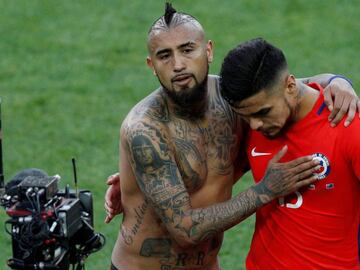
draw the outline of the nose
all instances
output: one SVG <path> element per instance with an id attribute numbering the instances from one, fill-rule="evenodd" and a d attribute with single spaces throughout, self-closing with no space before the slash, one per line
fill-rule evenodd
<path id="1" fill-rule="evenodd" d="M 186 68 L 184 58 L 179 55 L 175 55 L 173 59 L 173 66 L 174 72 L 178 72 L 182 71 Z"/>
<path id="2" fill-rule="evenodd" d="M 251 128 L 251 129 L 256 130 L 257 130 L 261 127 L 263 126 L 263 122 L 259 119 L 255 118 L 250 118 L 249 124 Z"/>

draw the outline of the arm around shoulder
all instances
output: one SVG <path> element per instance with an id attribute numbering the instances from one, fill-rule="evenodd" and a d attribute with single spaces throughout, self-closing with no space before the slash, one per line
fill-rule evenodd
<path id="1" fill-rule="evenodd" d="M 147 121 L 141 120 L 132 125 L 123 125 L 121 135 L 122 148 L 125 152 L 126 158 L 129 160 L 138 185 L 147 200 L 151 205 L 168 230 L 170 237 L 174 239 L 178 244 L 184 248 L 199 244 L 199 243 L 220 233 L 239 222 L 254 212 L 259 207 L 259 197 L 253 187 L 234 198 L 226 202 L 217 204 L 204 208 L 193 209 L 190 200 L 190 196 L 185 186 L 178 168 L 171 146 L 171 140 L 165 127 L 155 121 Z"/>

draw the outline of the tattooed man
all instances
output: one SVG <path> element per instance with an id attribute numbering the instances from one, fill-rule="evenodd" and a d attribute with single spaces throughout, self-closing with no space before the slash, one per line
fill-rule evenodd
<path id="1" fill-rule="evenodd" d="M 106 208 L 119 210 L 122 204 L 124 214 L 120 232 L 112 254 L 112 269 L 125 270 L 153 269 L 162 270 L 178 269 L 211 270 L 219 269 L 218 253 L 221 245 L 224 231 L 238 223 L 272 200 L 298 190 L 301 186 L 307 186 L 315 180 L 311 174 L 318 169 L 318 162 L 308 155 L 285 163 L 277 162 L 287 151 L 286 146 L 270 161 L 265 175 L 263 179 L 231 199 L 232 185 L 246 169 L 241 160 L 246 151 L 239 151 L 243 139 L 245 125 L 220 96 L 218 77 L 208 75 L 208 66 L 212 59 L 212 42 L 205 40 L 204 31 L 199 22 L 190 15 L 176 12 L 171 6 L 167 5 L 166 14 L 154 22 L 148 33 L 148 56 L 147 63 L 159 80 L 161 86 L 132 109 L 123 122 L 120 133 L 120 143 L 121 201 L 116 202 L 116 206 L 108 204 Z M 119 185 L 109 192 L 111 199 L 119 198 Z"/>

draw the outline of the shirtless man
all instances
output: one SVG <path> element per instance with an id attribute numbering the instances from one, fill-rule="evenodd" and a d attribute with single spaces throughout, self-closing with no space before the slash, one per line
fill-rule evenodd
<path id="1" fill-rule="evenodd" d="M 122 202 L 124 216 L 122 226 L 112 254 L 112 269 L 124 270 L 151 269 L 220 269 L 217 256 L 222 242 L 223 232 L 241 221 L 272 200 L 290 193 L 315 181 L 311 174 L 318 169 L 318 162 L 308 155 L 286 163 L 277 163 L 287 150 L 286 146 L 270 161 L 264 179 L 231 199 L 232 185 L 246 169 L 240 162 L 242 152 L 239 151 L 244 125 L 228 105 L 220 96 L 218 77 L 208 75 L 208 64 L 212 59 L 212 41 L 206 42 L 203 29 L 197 20 L 186 14 L 176 13 L 168 6 L 166 13 L 153 24 L 148 35 L 148 44 L 149 56 L 146 61 L 160 81 L 161 86 L 132 109 L 122 124 L 120 135 L 120 162 Z"/>

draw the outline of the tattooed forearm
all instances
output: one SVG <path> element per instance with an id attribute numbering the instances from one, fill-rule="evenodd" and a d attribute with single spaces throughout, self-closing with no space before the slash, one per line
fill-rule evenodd
<path id="1" fill-rule="evenodd" d="M 188 192 L 181 177 L 176 161 L 171 155 L 170 145 L 163 131 L 159 127 L 154 127 L 148 123 L 144 123 L 142 128 L 138 129 L 127 136 L 129 155 L 132 159 L 131 163 L 138 183 L 145 196 L 160 218 L 176 241 L 181 245 L 197 244 L 229 228 L 254 213 L 261 204 L 261 198 L 259 192 L 266 193 L 262 190 L 251 188 L 235 197 L 227 202 L 214 205 L 210 207 L 199 209 L 192 209 Z M 137 123 L 140 127 L 142 123 Z"/>
<path id="2" fill-rule="evenodd" d="M 252 187 L 227 202 L 213 205 L 206 208 L 192 210 L 189 193 L 184 183 L 183 174 L 189 174 L 192 170 L 190 163 L 184 162 L 191 153 L 191 162 L 205 163 L 202 154 L 195 145 L 197 141 L 194 134 L 194 144 L 180 139 L 171 140 L 166 128 L 158 123 L 138 121 L 126 134 L 127 151 L 137 182 L 145 197 L 158 215 L 175 241 L 182 246 L 194 245 L 211 238 L 238 223 L 256 211 L 263 202 L 262 196 L 267 194 L 265 189 L 260 187 Z M 225 144 L 232 145 L 236 142 L 235 137 L 228 141 L 218 141 Z M 172 147 L 177 147 L 185 150 L 174 155 Z M 193 173 L 195 177 L 193 181 L 200 181 L 200 175 Z M 223 153 L 222 159 L 229 159 L 229 153 Z M 196 184 L 188 181 L 186 184 L 196 188 Z M 131 234 L 137 229 L 132 228 Z M 186 131 L 184 126 L 180 131 Z"/>
<path id="3" fill-rule="evenodd" d="M 184 214 L 191 219 L 191 224 L 190 228 L 182 227 L 179 223 L 178 228 L 182 228 L 194 242 L 200 242 L 209 239 L 240 222 L 255 212 L 263 204 L 259 198 L 260 195 L 254 186 L 247 190 L 237 195 L 237 196 L 226 202 L 217 204 L 206 208 L 190 210 Z M 185 216 L 183 220 L 187 219 Z"/>

